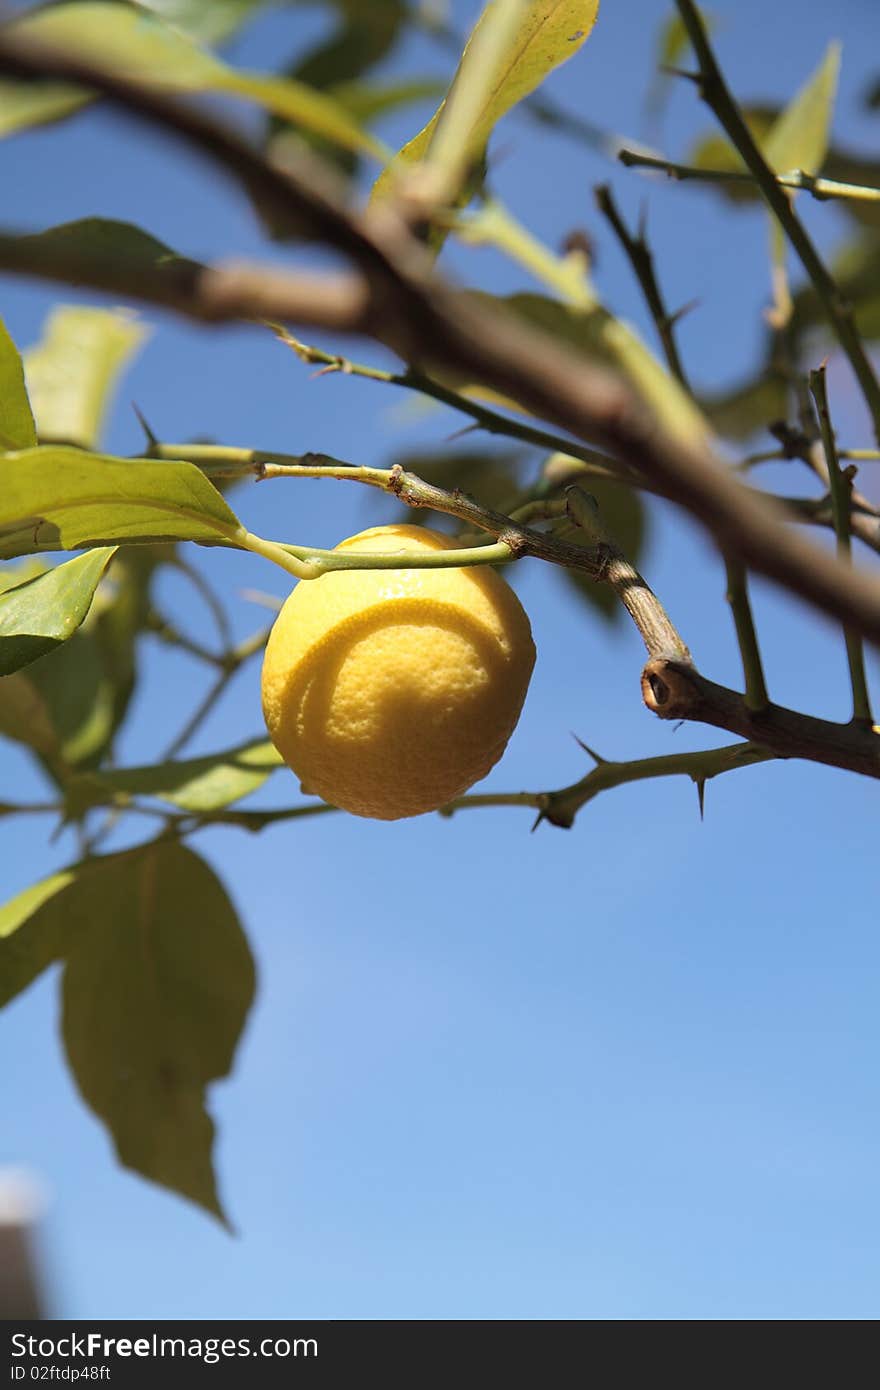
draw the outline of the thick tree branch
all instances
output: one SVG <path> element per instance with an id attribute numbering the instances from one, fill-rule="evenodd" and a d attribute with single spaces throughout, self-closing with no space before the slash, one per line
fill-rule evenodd
<path id="1" fill-rule="evenodd" d="M 124 108 L 182 138 L 239 178 L 305 233 L 337 248 L 353 261 L 364 278 L 332 282 L 341 290 L 334 304 L 334 326 L 377 337 L 413 363 L 443 367 L 490 386 L 587 443 L 600 443 L 659 485 L 703 523 L 724 549 L 880 644 L 880 582 L 850 568 L 785 527 L 783 510 L 753 495 L 726 472 L 702 440 L 689 445 L 669 438 L 620 381 L 514 318 L 447 288 L 437 277 L 429 257 L 392 209 L 358 219 L 346 209 L 331 181 L 309 160 L 280 171 L 215 121 L 145 89 L 6 37 L 0 39 L 0 69 L 18 76 L 48 76 L 93 87 Z M 312 322 L 318 319 L 317 293 L 308 298 L 302 276 L 291 282 L 272 271 L 272 294 L 265 294 L 263 273 L 202 272 L 180 309 L 191 313 L 195 302 L 213 303 L 213 317 L 296 319 L 300 300 L 307 298 Z M 0 266 L 43 274 L 38 254 L 25 266 L 7 242 L 0 245 Z M 134 294 L 168 304 L 168 291 L 142 275 Z M 107 267 L 79 265 L 79 283 L 106 286 Z"/>
<path id="2" fill-rule="evenodd" d="M 646 665 L 642 678 L 643 696 L 647 707 L 663 719 L 695 721 L 721 728 L 773 750 L 780 757 L 797 757 L 880 778 L 880 735 L 854 723 L 840 724 L 805 715 L 771 703 L 758 713 L 749 709 L 744 697 L 707 679 L 692 667 L 678 662 L 655 660 Z"/>

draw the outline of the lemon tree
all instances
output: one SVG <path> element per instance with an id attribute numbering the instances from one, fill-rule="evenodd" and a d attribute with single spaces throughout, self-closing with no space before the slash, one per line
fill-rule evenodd
<path id="1" fill-rule="evenodd" d="M 854 549 L 880 550 L 880 509 L 853 471 L 879 454 L 880 390 L 872 347 L 880 336 L 879 165 L 835 146 L 833 115 L 840 54 L 835 46 L 784 109 L 743 108 L 729 88 L 693 0 L 677 0 L 657 57 L 667 65 L 691 49 L 701 91 L 719 126 L 683 166 L 604 129 L 591 105 L 588 58 L 603 42 L 597 0 L 495 0 L 474 9 L 472 34 L 455 34 L 420 5 L 334 3 L 335 31 L 266 72 L 240 69 L 216 50 L 260 11 L 260 2 L 68 3 L 21 7 L 0 33 L 0 138 L 73 119 L 93 104 L 128 112 L 229 176 L 272 242 L 263 265 L 201 264 L 197 244 L 173 248 L 149 229 L 72 209 L 58 226 L 23 208 L 0 234 L 0 271 L 75 287 L 78 303 L 56 305 L 38 343 L 17 342 L 0 321 L 0 735 L 37 768 L 48 795 L 30 804 L 4 789 L 0 817 L 41 816 L 78 837 L 69 861 L 0 906 L 0 997 L 9 1002 L 53 964 L 61 968 L 64 1047 L 81 1096 L 108 1128 L 121 1162 L 226 1220 L 214 1176 L 208 1088 L 229 1072 L 255 989 L 248 939 L 220 879 L 192 842 L 209 825 L 249 830 L 344 812 L 389 823 L 465 806 L 525 807 L 534 821 L 567 828 L 606 789 L 654 777 L 689 777 L 702 798 L 708 779 L 761 762 L 798 759 L 880 778 L 880 738 L 862 649 L 880 640 L 880 585 Z M 640 324 L 626 323 L 602 295 L 591 235 L 560 227 L 544 242 L 532 230 L 528 197 L 515 209 L 497 197 L 497 154 L 516 150 L 517 119 L 631 166 L 703 183 L 732 206 L 764 201 L 772 219 L 772 308 L 762 359 L 746 382 L 714 395 L 696 390 L 644 226 L 633 228 L 608 188 L 597 189 L 599 211 L 633 272 L 646 304 Z M 132 317 L 146 305 L 213 326 L 244 322 L 273 345 L 294 377 L 301 364 L 407 392 L 422 410 L 406 418 L 434 441 L 404 457 L 390 439 L 353 460 L 310 452 L 294 411 L 284 449 L 166 440 L 144 419 L 141 446 L 127 455 L 106 446 L 114 387 L 163 324 Z M 503 784 L 503 753 L 522 713 L 536 656 L 528 616 L 507 579 L 527 562 L 551 574 L 576 647 L 579 624 L 633 620 L 648 652 L 632 690 L 658 718 L 720 729 L 735 741 L 613 762 L 574 767 L 566 786 L 516 790 Z M 705 675 L 640 569 L 656 495 L 697 519 L 724 565 L 742 676 L 728 687 Z M 748 589 L 752 571 L 765 575 L 837 624 L 850 703 L 834 717 L 774 700 Z M 127 761 L 125 736 L 139 715 L 142 666 L 154 641 L 207 671 L 207 685 L 163 749 Z M 288 597 L 272 622 L 238 640 L 228 614 L 239 592 L 216 593 L 202 563 L 205 546 L 262 564 Z M 242 667 L 262 658 L 262 705 L 231 747 L 195 754 L 190 746 Z M 839 440 L 821 358 L 835 348 L 863 405 L 865 438 Z M 334 546 L 332 487 L 377 492 L 382 522 Z M 300 479 L 326 479 L 329 548 L 316 545 L 290 521 Z M 809 496 L 748 486 L 762 462 L 808 465 Z M 832 259 L 820 253 L 808 219 L 812 197 L 836 201 L 843 239 Z M 195 590 L 217 634 L 185 631 L 165 597 L 173 580 Z M 416 35 L 437 45 L 435 71 L 387 75 Z M 483 249 L 503 259 L 516 291 L 494 296 L 480 281 Z M 271 537 L 252 530 L 254 482 L 276 489 Z M 578 65 L 582 110 L 559 102 L 552 75 L 565 64 Z M 217 123 L 210 99 L 220 94 L 248 113 L 241 130 Z M 442 408 L 468 439 L 439 448 L 429 426 Z M 347 265 L 327 274 L 300 255 L 305 238 Z M 172 370 L 160 349 L 144 377 L 162 414 L 156 375 Z M 243 803 L 272 779 L 282 804 Z M 798 523 L 825 530 L 836 551 L 797 532 Z M 367 341 L 362 362 L 339 354 L 354 336 Z M 407 828 L 384 824 L 375 831 L 396 847 Z M 109 304 L 79 303 L 84 288 L 109 296 Z M 655 115 L 665 98 L 667 73 L 652 90 Z M 190 420 L 182 433 L 204 439 L 203 421 Z M 408 138 L 387 144 L 388 117 Z M 155 980 L 142 970 L 146 942 Z"/>

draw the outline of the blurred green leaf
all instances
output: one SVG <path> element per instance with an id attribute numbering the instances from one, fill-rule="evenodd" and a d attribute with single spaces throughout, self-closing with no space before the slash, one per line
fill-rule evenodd
<path id="1" fill-rule="evenodd" d="M 7 449 L 27 448 L 37 443 L 37 439 L 33 416 L 25 385 L 23 366 L 20 355 L 4 324 L 0 318 L 0 447 Z"/>
<path id="2" fill-rule="evenodd" d="M 95 767 L 110 746 L 114 729 L 114 691 L 106 672 L 99 647 L 90 626 L 82 628 L 69 640 L 19 674 L 28 680 L 39 698 L 54 734 L 54 749 L 43 760 L 45 769 L 59 785 L 63 784 L 70 768 Z"/>
<path id="3" fill-rule="evenodd" d="M 524 292 L 498 297 L 479 291 L 470 291 L 473 298 L 496 305 L 525 319 L 531 325 L 544 331 L 558 342 L 569 344 L 585 355 L 601 362 L 626 378 L 669 429 L 685 438 L 700 438 L 706 436 L 706 423 L 688 394 L 647 346 L 636 331 L 597 301 L 593 308 L 585 309 L 539 294 Z M 470 392 L 477 383 L 452 383 Z M 477 389 L 472 393 L 496 400 L 501 399 Z M 509 407 L 515 403 L 500 401 Z"/>
<path id="4" fill-rule="evenodd" d="M 266 740 L 254 740 L 235 749 L 191 759 L 148 766 L 109 770 L 89 778 L 83 792 L 99 797 L 123 793 L 131 795 L 156 797 L 192 813 L 210 812 L 229 805 L 245 797 L 263 785 L 270 774 L 284 763 L 272 744 Z"/>
<path id="5" fill-rule="evenodd" d="M 840 65 L 840 45 L 837 41 L 830 43 L 819 67 L 774 123 L 762 141 L 762 150 L 769 165 L 777 173 L 799 170 L 812 174 L 818 173 L 824 161 L 828 146 Z"/>
<path id="6" fill-rule="evenodd" d="M 125 716 L 137 679 L 137 642 L 144 632 L 152 576 L 171 552 L 164 547 L 129 547 L 117 552 L 111 574 L 98 589 L 84 624 L 68 641 L 14 676 L 0 680 L 0 732 L 33 748 L 48 775 L 65 787 L 72 768 L 89 769 L 97 767 L 111 753 L 113 740 Z"/>
<path id="7" fill-rule="evenodd" d="M 92 98 L 80 89 L 71 85 L 52 82 L 34 82 L 3 78 L 0 82 L 0 138 L 25 130 L 65 118 L 89 103 Z"/>
<path id="8" fill-rule="evenodd" d="M 322 42 L 302 58 L 298 58 L 290 70 L 291 77 L 314 88 L 325 90 L 360 77 L 366 71 L 388 56 L 399 38 L 408 10 L 405 0 L 334 0 L 334 7 L 338 13 L 338 25 L 328 40 Z"/>
<path id="9" fill-rule="evenodd" d="M 81 306 L 59 306 L 51 312 L 41 343 L 25 354 L 26 380 L 40 438 L 90 448 L 97 444 L 109 397 L 119 373 L 144 340 L 147 331 L 124 311 Z"/>
<path id="10" fill-rule="evenodd" d="M 764 372 L 727 392 L 720 392 L 702 399 L 703 407 L 716 430 L 731 439 L 744 440 L 773 423 L 788 418 L 788 387 L 784 373 L 768 367 Z"/>
<path id="11" fill-rule="evenodd" d="M 65 950 L 68 938 L 67 926 L 56 901 L 77 879 L 76 868 L 63 870 L 28 888 L 0 907 L 0 1007 L 4 1006 L 31 984 L 48 966 L 61 957 Z"/>
<path id="12" fill-rule="evenodd" d="M 690 42 L 686 28 L 679 13 L 673 9 L 658 31 L 655 52 L 656 72 L 646 98 L 646 110 L 656 118 L 660 115 L 672 86 L 672 74 L 664 69 L 679 68 L 690 51 Z M 716 29 L 716 19 L 699 6 L 699 11 L 705 30 L 710 34 Z"/>
<path id="13" fill-rule="evenodd" d="M 470 132 L 469 143 L 473 161 L 479 160 L 497 122 L 524 98 L 537 89 L 551 71 L 578 51 L 594 26 L 599 0 L 530 0 L 519 30 L 503 61 L 499 80 Z M 387 196 L 401 168 L 421 161 L 425 156 L 446 104 L 457 85 L 467 80 L 470 66 L 475 61 L 473 43 L 490 9 L 487 4 L 466 46 L 448 94 L 428 124 L 404 146 L 382 173 L 374 186 L 373 197 Z"/>
<path id="14" fill-rule="evenodd" d="M 83 621 L 90 608 L 95 591 L 116 548 L 99 548 L 73 559 L 4 592 L 0 597 L 0 676 L 5 676 L 29 664 L 67 640 Z"/>
<path id="15" fill-rule="evenodd" d="M 734 172 L 748 172 L 739 153 L 724 135 L 712 131 L 698 139 L 687 154 L 686 163 L 700 169 Z M 760 147 L 780 115 L 779 109 L 772 106 L 751 104 L 740 109 L 744 122 Z M 760 195 L 754 184 L 745 181 L 733 183 L 723 182 L 701 185 L 733 201 L 759 201 Z"/>
<path id="16" fill-rule="evenodd" d="M 106 259 L 126 270 L 136 270 L 142 267 L 164 267 L 173 272 L 174 267 L 193 266 L 197 263 L 181 257 L 157 239 L 132 224 L 111 219 L 92 217 L 57 225 L 42 232 L 29 234 L 15 239 L 31 246 L 38 246 L 44 250 L 49 263 L 54 253 L 68 257 L 81 257 L 86 264 L 95 260 Z"/>
<path id="17" fill-rule="evenodd" d="M 199 46 L 183 32 L 141 8 L 102 0 L 82 0 L 31 12 L 9 25 L 10 31 L 59 48 L 73 56 L 81 56 L 91 63 L 101 63 L 116 75 L 175 90 L 232 94 L 254 102 L 275 114 L 344 147 L 368 152 L 383 159 L 383 147 L 365 133 L 334 100 L 298 81 L 236 70 Z"/>
<path id="18" fill-rule="evenodd" d="M 216 542 L 240 525 L 222 497 L 199 470 L 189 463 L 118 459 L 63 446 L 49 445 L 0 456 L 0 558 L 49 549 L 74 549 L 117 541 L 139 542 L 183 539 Z"/>
<path id="19" fill-rule="evenodd" d="M 0 735 L 21 743 L 32 749 L 47 761 L 54 762 L 60 753 L 58 738 L 45 700 L 27 673 L 20 671 L 0 678 Z"/>
<path id="20" fill-rule="evenodd" d="M 331 89 L 334 99 L 344 106 L 359 123 L 365 124 L 404 106 L 435 98 L 443 93 L 444 84 L 434 79 L 425 79 L 373 81 L 363 79 L 347 82 Z"/>
<path id="21" fill-rule="evenodd" d="M 120 854 L 85 861 L 30 889 L 0 910 L 0 1000 L 12 998 L 54 960 L 65 960 L 62 988 L 63 1035 L 69 1063 L 82 1097 L 110 1129 L 120 1161 L 127 1167 L 197 1203 L 223 1221 L 212 1165 L 214 1126 L 203 1105 L 206 1086 L 228 1074 L 254 992 L 254 964 L 234 910 L 219 880 L 200 857 L 173 841 L 157 841 Z"/>
<path id="22" fill-rule="evenodd" d="M 717 430 L 731 438 L 744 439 L 773 423 L 787 418 L 788 390 L 786 373 L 776 361 L 777 338 L 768 332 L 763 360 L 755 372 L 729 389 L 703 398 L 703 407 Z M 845 299 L 852 304 L 857 328 L 866 341 L 880 340 L 880 246 L 875 235 L 861 235 L 844 247 L 831 264 L 834 277 Z M 832 342 L 824 310 L 812 286 L 808 284 L 800 287 L 793 296 L 793 309 L 789 332 L 792 345 L 802 354 L 808 347 L 816 361 Z"/>
<path id="23" fill-rule="evenodd" d="M 285 70 L 290 80 L 326 94 L 362 129 L 383 112 L 417 97 L 407 97 L 407 83 L 368 84 L 363 75 L 392 51 L 409 10 L 404 0 L 373 0 L 367 5 L 361 0 L 330 0 L 339 20 L 331 36 L 302 56 L 299 52 Z M 268 120 L 267 145 L 270 156 L 283 162 L 289 150 L 295 155 L 303 143 L 313 147 L 321 157 L 336 164 L 347 177 L 354 178 L 359 166 L 358 150 L 325 140 L 319 132 L 311 131 L 275 112 Z M 275 207 L 258 205 L 258 211 L 268 231 L 276 239 L 287 240 L 298 233 L 290 219 L 280 220 Z M 387 97 L 382 101 L 383 86 Z"/>
<path id="24" fill-rule="evenodd" d="M 190 36 L 202 42 L 213 45 L 229 38 L 239 29 L 261 8 L 266 8 L 267 0 L 138 0 L 143 8 L 153 11 L 168 23 L 186 31 Z"/>
<path id="25" fill-rule="evenodd" d="M 112 712 L 108 743 L 123 722 L 137 679 L 137 641 L 144 632 L 150 604 L 150 591 L 155 572 L 174 555 L 170 546 L 126 547 L 118 552 L 112 568 L 110 582 L 102 585 L 88 620 L 90 633 L 98 648 L 106 682 L 110 686 Z"/>

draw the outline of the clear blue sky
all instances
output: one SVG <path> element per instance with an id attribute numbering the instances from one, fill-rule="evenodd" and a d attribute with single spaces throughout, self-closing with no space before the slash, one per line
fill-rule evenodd
<path id="1" fill-rule="evenodd" d="M 704 825 L 691 784 L 673 780 L 620 789 L 591 804 L 570 834 L 545 827 L 530 835 L 531 813 L 502 809 L 387 824 L 330 816 L 247 837 L 233 830 L 202 834 L 196 845 L 220 871 L 246 925 L 259 968 L 260 988 L 232 1078 L 212 1091 L 222 1194 L 239 1234 L 233 1240 L 195 1208 L 117 1168 L 106 1134 L 77 1098 L 59 1048 L 57 977 L 44 976 L 0 1020 L 6 1114 L 0 1156 L 37 1174 L 51 1194 L 40 1246 L 59 1317 L 832 1318 L 876 1316 L 880 1279 L 877 784 L 816 766 L 775 764 L 735 773 L 708 786 Z M 629 217 L 647 195 L 660 272 L 672 305 L 698 297 L 680 344 L 700 385 L 734 381 L 757 350 L 767 289 L 765 220 L 689 187 L 650 184 L 516 117 L 499 132 L 498 191 L 549 241 L 578 224 L 599 241 L 598 281 L 608 301 L 650 331 L 625 264 L 593 210 L 591 184 L 610 178 Z M 106 442 L 127 453 L 140 443 L 128 402 L 135 398 L 163 439 L 199 437 L 296 452 L 314 447 L 368 465 L 442 441 L 460 422 L 447 414 L 418 415 L 393 392 L 342 376 L 315 381 L 271 339 L 251 330 L 207 331 L 145 313 L 155 331 L 120 391 Z M 252 213 L 236 192 L 164 140 L 93 110 L 68 125 L 0 145 L 8 219 L 36 228 L 94 213 L 134 220 L 184 253 L 206 257 L 266 252 Z M 585 763 L 571 733 L 621 759 L 715 744 L 725 737 L 655 722 L 639 702 L 640 643 L 635 632 L 587 618 L 550 569 L 525 561 L 517 583 L 531 616 L 540 657 L 521 725 L 487 788 L 555 787 L 579 776 Z M 876 149 L 879 124 L 860 105 L 875 49 L 875 0 L 842 0 L 835 6 L 717 0 L 719 53 L 739 94 L 784 100 L 816 65 L 830 36 L 844 40 L 837 134 L 855 148 Z M 593 121 L 638 136 L 657 29 L 670 8 L 656 0 L 605 0 L 593 38 L 551 85 L 554 96 Z M 737 684 L 738 666 L 719 565 L 699 532 L 657 505 L 645 568 L 708 675 Z M 849 714 L 843 644 L 827 625 L 758 583 L 755 604 L 774 697 L 837 719 Z M 389 514 L 355 488 L 271 483 L 237 495 L 238 510 L 263 534 L 326 545 Z M 194 663 L 148 647 L 141 690 L 119 753 L 130 762 L 150 759 L 197 700 L 204 676 Z M 75 853 L 67 839 L 48 847 L 42 821 L 4 821 L 0 884 L 5 899 Z M 240 595 L 249 586 L 284 594 L 280 572 L 235 554 L 193 552 L 229 600 L 237 633 L 249 634 L 265 616 Z M 237 60 L 259 68 L 320 32 L 322 13 L 311 7 L 264 16 L 232 49 Z M 256 664 L 245 671 L 198 740 L 206 752 L 261 733 Z M 0 308 L 19 345 L 32 343 L 57 292 L 4 280 Z M 709 123 L 689 86 L 674 94 L 661 139 L 673 158 Z M 830 378 L 843 438 L 870 442 L 844 367 L 834 360 Z M 529 287 L 520 273 L 477 251 L 456 263 L 486 289 Z M 3 744 L 0 776 L 23 797 L 41 790 L 23 755 Z M 444 73 L 444 55 L 423 41 L 400 53 L 394 70 Z M 832 207 L 803 209 L 827 247 L 845 227 Z M 205 617 L 170 581 L 163 597 L 196 632 Z M 297 788 L 279 773 L 252 804 L 289 804 Z M 387 125 L 387 139 L 403 141 L 422 114 L 413 110 Z M 479 7 L 455 0 L 462 27 Z"/>

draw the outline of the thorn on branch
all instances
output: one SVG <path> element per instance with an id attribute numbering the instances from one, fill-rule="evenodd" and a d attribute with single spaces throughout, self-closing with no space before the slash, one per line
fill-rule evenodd
<path id="1" fill-rule="evenodd" d="M 147 441 L 147 452 L 148 454 L 159 446 L 159 440 L 152 430 L 143 414 L 136 403 L 132 402 L 132 408 L 142 428 Z"/>
<path id="2" fill-rule="evenodd" d="M 575 734 L 571 734 L 581 749 L 591 758 L 597 766 L 607 764 L 608 760 L 603 757 Z"/>

